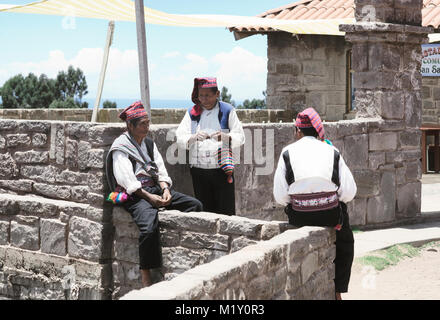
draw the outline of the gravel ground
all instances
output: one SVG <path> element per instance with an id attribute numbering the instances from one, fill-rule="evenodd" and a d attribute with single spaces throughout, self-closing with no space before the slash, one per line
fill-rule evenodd
<path id="1" fill-rule="evenodd" d="M 421 248 L 419 255 L 415 257 L 403 259 L 394 266 L 390 266 L 381 271 L 376 270 L 370 266 L 362 265 L 356 258 L 353 264 L 351 278 L 348 292 L 342 295 L 343 300 L 440 300 L 440 248 L 437 244 Z"/>

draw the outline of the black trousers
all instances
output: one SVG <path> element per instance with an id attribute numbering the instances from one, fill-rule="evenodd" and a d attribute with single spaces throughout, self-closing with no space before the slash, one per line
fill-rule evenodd
<path id="1" fill-rule="evenodd" d="M 235 215 L 235 178 L 233 183 L 227 183 L 227 176 L 222 169 L 202 169 L 194 167 L 190 169 L 195 197 L 202 202 L 204 211 L 228 215 Z"/>
<path id="2" fill-rule="evenodd" d="M 162 254 L 160 240 L 158 209 L 153 207 L 149 202 L 144 199 L 135 196 L 134 200 L 130 200 L 123 204 L 123 207 L 130 213 L 140 232 L 139 239 L 139 251 L 140 269 L 150 269 L 162 267 Z M 202 211 L 203 208 L 201 203 L 196 199 L 187 195 L 177 192 L 171 189 L 170 192 L 172 197 L 171 204 L 165 209 L 172 210 L 178 210 L 184 212 Z M 161 195 L 162 193 L 161 188 L 157 186 L 153 187 L 145 187 L 144 189 L 150 193 Z"/>
<path id="3" fill-rule="evenodd" d="M 341 207 L 341 211 L 343 224 L 341 230 L 336 231 L 336 256 L 334 261 L 335 265 L 335 291 L 341 293 L 347 292 L 351 274 L 351 269 L 354 257 L 354 237 L 349 222 L 349 218 L 346 204 L 340 201 Z M 339 220 L 334 214 L 334 209 L 330 210 L 327 221 L 322 220 L 323 213 L 298 213 L 293 210 L 289 204 L 285 209 L 285 213 L 288 215 L 289 223 L 298 227 L 307 226 L 327 226 Z"/>

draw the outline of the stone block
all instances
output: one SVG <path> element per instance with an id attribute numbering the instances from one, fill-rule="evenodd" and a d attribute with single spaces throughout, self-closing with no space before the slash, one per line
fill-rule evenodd
<path id="1" fill-rule="evenodd" d="M 383 133 L 371 133 L 369 136 L 369 147 L 370 151 L 379 151 L 392 150 L 396 150 L 397 146 L 397 133 L 391 132 L 385 132 Z"/>
<path id="2" fill-rule="evenodd" d="M 3 179 L 7 178 L 5 179 L 16 177 L 18 173 L 18 169 L 17 165 L 15 161 L 10 154 L 11 153 L 3 153 L 1 154 L 0 155 L 0 175 Z"/>
<path id="3" fill-rule="evenodd" d="M 99 170 L 96 171 L 90 170 L 88 174 L 87 180 L 87 184 L 90 188 L 96 192 L 103 192 L 106 188 L 107 190 L 107 183 L 106 178 L 103 172 Z"/>
<path id="4" fill-rule="evenodd" d="M 301 278 L 302 284 L 305 284 L 309 279 L 312 274 L 318 270 L 319 270 L 319 265 L 318 252 L 312 252 L 307 255 L 304 259 L 301 264 Z"/>
<path id="5" fill-rule="evenodd" d="M 0 131 L 5 131 L 16 130 L 17 126 L 17 122 L 12 120 L 1 120 L 0 123 Z M 6 109 L 1 110 L 4 112 L 5 110 Z"/>
<path id="6" fill-rule="evenodd" d="M 376 170 L 382 166 L 385 165 L 386 161 L 385 153 L 383 152 L 370 152 L 368 158 L 369 156 L 369 164 L 368 168 L 374 170 Z"/>
<path id="7" fill-rule="evenodd" d="M 19 207 L 18 202 L 14 199 L 12 199 L 2 198 L 0 202 L 0 215 L 17 215 L 19 212 Z"/>
<path id="8" fill-rule="evenodd" d="M 297 63 L 275 63 L 275 68 L 274 72 L 278 74 L 285 74 L 297 76 L 301 74 L 301 65 Z"/>
<path id="9" fill-rule="evenodd" d="M 359 120 L 344 120 L 346 121 L 341 121 L 337 123 L 338 138 L 339 137 L 343 137 L 351 135 L 365 134 L 368 133 L 368 123 L 367 121 Z"/>
<path id="10" fill-rule="evenodd" d="M 410 162 L 406 163 L 405 169 L 404 176 L 405 177 L 407 182 L 419 182 L 422 177 L 422 171 L 421 164 L 420 160 L 415 162 Z"/>
<path id="11" fill-rule="evenodd" d="M 420 130 L 409 130 L 401 132 L 399 134 L 400 147 L 403 149 L 412 149 L 419 148 L 421 145 L 421 134 Z"/>
<path id="12" fill-rule="evenodd" d="M 303 61 L 302 64 L 302 73 L 305 75 L 326 76 L 326 68 L 327 70 L 326 63 L 323 61 L 318 61 L 314 60 L 316 61 Z"/>
<path id="13" fill-rule="evenodd" d="M 172 247 L 179 246 L 180 242 L 180 232 L 176 230 L 168 229 L 162 229 L 160 230 L 161 236 L 161 242 L 164 247 Z"/>
<path id="14" fill-rule="evenodd" d="M 346 112 L 346 106 L 344 105 L 328 105 L 326 109 L 325 118 L 328 121 L 338 121 L 344 119 L 344 115 Z"/>
<path id="15" fill-rule="evenodd" d="M 366 170 L 353 170 L 353 174 L 355 181 L 357 185 L 357 197 L 369 197 L 378 195 L 380 191 L 380 173 L 376 171 Z"/>
<path id="16" fill-rule="evenodd" d="M 159 213 L 159 223 L 161 227 L 175 229 L 182 229 L 194 231 L 198 231 L 206 233 L 217 233 L 217 221 L 219 220 L 219 216 L 213 213 L 203 212 L 199 212 L 185 213 L 175 210 L 170 210 L 168 211 L 164 211 Z"/>
<path id="17" fill-rule="evenodd" d="M 6 146 L 6 140 L 1 134 L 0 136 L 0 149 L 4 149 Z"/>
<path id="18" fill-rule="evenodd" d="M 105 157 L 104 156 L 104 150 L 102 149 L 92 149 L 88 151 L 88 156 L 87 167 L 93 168 L 97 168 L 101 169 L 104 168 Z"/>
<path id="19" fill-rule="evenodd" d="M 399 186 L 397 190 L 397 210 L 399 215 L 406 217 L 413 217 L 419 214 L 421 209 L 421 182 L 415 182 L 413 183 L 409 183 L 405 185 Z"/>
<path id="20" fill-rule="evenodd" d="M 408 128 L 420 128 L 422 121 L 422 101 L 421 94 L 415 93 L 405 92 L 405 123 Z"/>
<path id="21" fill-rule="evenodd" d="M 88 203 L 88 196 L 90 191 L 88 187 L 86 186 L 74 186 L 70 188 L 71 192 L 71 196 L 72 200 L 74 200 L 78 202 Z"/>
<path id="22" fill-rule="evenodd" d="M 130 241 L 124 240 L 126 241 L 115 241 L 113 247 L 114 254 L 113 258 L 117 260 L 134 263 L 138 264 L 139 262 L 139 249 L 137 240 L 135 241 Z"/>
<path id="23" fill-rule="evenodd" d="M 9 242 L 10 224 L 10 222 L 8 221 L 0 221 L 0 245 L 7 245 Z M 1 280 L 0 282 L 1 284 Z"/>
<path id="24" fill-rule="evenodd" d="M 33 201 L 29 199 L 23 199 L 18 202 L 20 212 L 26 214 L 32 214 L 46 217 L 49 216 L 56 216 L 58 213 L 58 206 L 55 204 L 46 199 L 43 200 L 45 201 Z"/>
<path id="25" fill-rule="evenodd" d="M 37 217 L 17 216 L 18 221 L 11 221 L 10 238 L 10 242 L 12 246 L 18 247 L 23 249 L 34 250 L 39 250 L 39 222 Z"/>
<path id="26" fill-rule="evenodd" d="M 403 92 L 396 91 L 398 92 L 392 91 L 394 92 L 383 92 L 381 95 L 380 114 L 384 119 L 389 120 L 401 120 L 404 118 L 405 106 L 405 96 Z"/>
<path id="27" fill-rule="evenodd" d="M 366 72 L 362 72 L 354 73 L 353 78 L 353 85 L 355 88 L 364 89 L 376 90 L 377 89 L 396 89 L 395 72 L 387 71 L 370 71 Z"/>
<path id="28" fill-rule="evenodd" d="M 33 192 L 32 191 L 32 189 L 33 181 L 29 180 L 25 180 L 19 179 L 21 180 L 0 180 L 0 187 L 15 191 Z"/>
<path id="29" fill-rule="evenodd" d="M 61 183 L 72 185 L 86 184 L 87 183 L 88 175 L 87 173 L 81 173 L 73 171 L 71 171 L 67 169 L 60 172 L 56 175 L 56 182 Z"/>
<path id="30" fill-rule="evenodd" d="M 252 240 L 247 238 L 243 236 L 241 236 L 232 240 L 231 245 L 231 253 L 238 251 L 248 246 L 258 243 L 256 240 Z"/>
<path id="31" fill-rule="evenodd" d="M 64 123 L 52 123 L 51 126 L 51 134 L 50 155 L 50 159 L 55 159 L 57 164 L 62 165 L 64 164 L 65 141 L 64 127 Z"/>
<path id="32" fill-rule="evenodd" d="M 30 146 L 31 144 L 31 139 L 29 135 L 27 134 L 7 134 L 6 137 L 6 143 L 8 147 L 23 147 Z"/>
<path id="33" fill-rule="evenodd" d="M 127 211 L 123 208 L 119 206 L 114 206 L 112 212 L 113 220 L 115 224 L 129 223 L 133 221 L 133 219 L 129 213 L 128 211 Z"/>
<path id="34" fill-rule="evenodd" d="M 436 87 L 433 87 L 432 90 L 433 95 L 433 99 L 436 101 L 439 101 L 440 99 L 440 88 Z M 425 95 L 422 97 L 425 98 Z"/>
<path id="35" fill-rule="evenodd" d="M 47 142 L 47 135 L 43 133 L 36 133 L 32 135 L 32 145 L 35 147 L 42 147 L 46 146 Z"/>
<path id="36" fill-rule="evenodd" d="M 19 152 L 15 152 L 14 157 L 17 163 L 24 164 L 44 164 L 48 163 L 49 159 L 49 155 L 47 151 L 39 152 L 41 151 L 35 151 L 31 150 L 33 151 Z"/>
<path id="37" fill-rule="evenodd" d="M 78 167 L 78 142 L 74 140 L 67 138 L 66 141 L 66 155 L 65 153 L 66 161 L 66 165 L 71 168 L 75 168 Z"/>
<path id="38" fill-rule="evenodd" d="M 163 260 L 163 264 L 167 273 L 170 272 L 181 273 L 197 266 L 213 260 L 215 257 L 215 252 L 210 250 L 203 249 L 195 250 L 191 250 L 186 248 L 180 247 L 176 247 L 172 248 L 168 247 L 164 247 L 162 250 Z"/>
<path id="39" fill-rule="evenodd" d="M 344 149 L 345 147 L 344 153 L 345 157 L 344 158 L 348 167 L 351 169 L 366 169 L 368 166 L 369 155 L 368 152 L 368 134 L 363 134 L 361 135 L 357 135 L 349 136 L 344 138 Z"/>
<path id="40" fill-rule="evenodd" d="M 229 251 L 229 236 L 221 235 L 211 235 L 200 233 L 182 231 L 181 236 L 180 245 L 184 247 L 190 248 L 201 249 L 209 249 L 225 251 Z"/>
<path id="41" fill-rule="evenodd" d="M 367 208 L 367 198 L 359 198 L 357 197 L 351 201 L 347 204 L 347 209 L 349 216 L 350 225 L 355 226 L 362 226 L 366 224 Z"/>
<path id="42" fill-rule="evenodd" d="M 104 126 L 94 126 L 89 130 L 88 135 L 88 141 L 94 146 L 110 146 L 119 135 L 123 133 L 126 127 L 125 123 L 118 126 L 113 125 L 109 126 L 110 125 Z"/>
<path id="43" fill-rule="evenodd" d="M 71 187 L 69 186 L 50 185 L 46 184 L 38 183 L 34 183 L 33 188 L 35 191 L 37 193 L 48 197 L 60 199 L 67 200 L 71 198 Z"/>
<path id="44" fill-rule="evenodd" d="M 78 168 L 81 170 L 83 170 L 87 168 L 89 160 L 89 151 L 91 148 L 91 144 L 87 142 L 83 141 L 80 141 L 78 144 Z"/>
<path id="45" fill-rule="evenodd" d="M 31 132 L 48 133 L 50 128 L 50 124 L 46 122 L 36 121 L 24 121 L 18 123 L 18 127 L 19 131 L 29 133 L 27 132 Z"/>
<path id="46" fill-rule="evenodd" d="M 279 223 L 266 223 L 268 224 L 264 224 L 261 229 L 261 239 L 264 240 L 268 240 L 280 234 L 281 232 Z"/>
<path id="47" fill-rule="evenodd" d="M 40 223 L 41 251 L 45 253 L 58 255 L 61 256 L 66 256 L 66 224 L 54 219 L 41 219 Z"/>
<path id="48" fill-rule="evenodd" d="M 380 196 L 371 198 L 368 199 L 367 218 L 367 223 L 378 223 L 392 221 L 395 219 L 396 187 L 395 176 L 395 172 L 383 172 L 381 182 L 381 188 L 382 192 Z"/>
<path id="49" fill-rule="evenodd" d="M 68 254 L 73 257 L 94 261 L 98 261 L 101 256 L 102 237 L 103 225 L 83 218 L 75 217 L 71 217 L 69 224 L 68 247 Z"/>
<path id="50" fill-rule="evenodd" d="M 57 168 L 53 166 L 46 166 L 36 165 L 32 166 L 24 165 L 20 167 L 20 174 L 25 178 L 26 178 L 40 182 L 51 183 L 55 183 L 56 181 L 56 177 L 58 173 L 58 168 Z"/>
<path id="51" fill-rule="evenodd" d="M 381 43 L 369 43 L 368 47 L 369 51 L 368 52 L 369 70 L 375 70 L 379 71 L 386 70 L 397 71 L 400 69 L 401 57 L 403 48 L 399 46 Z"/>
<path id="52" fill-rule="evenodd" d="M 65 131 L 67 136 L 71 139 L 78 140 L 88 139 L 89 133 L 89 131 L 96 125 L 92 123 L 86 123 L 82 122 L 80 123 L 67 123 L 65 127 Z"/>
<path id="53" fill-rule="evenodd" d="M 254 220 L 240 217 L 236 216 L 226 216 L 219 220 L 219 233 L 226 234 L 243 235 L 247 236 L 258 239 L 262 225 L 261 222 Z"/>

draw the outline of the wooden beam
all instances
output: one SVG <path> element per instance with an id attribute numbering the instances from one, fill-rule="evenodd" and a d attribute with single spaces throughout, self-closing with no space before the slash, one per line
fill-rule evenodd
<path id="1" fill-rule="evenodd" d="M 94 107 L 92 115 L 91 122 L 96 122 L 102 93 L 106 70 L 107 66 L 110 47 L 111 46 L 114 32 L 114 25 L 115 27 L 114 21 L 110 21 L 108 27 L 107 37 L 106 44 L 104 51 L 104 53 L 102 65 L 99 82 L 98 85 L 98 89 Z"/>
<path id="2" fill-rule="evenodd" d="M 145 25 L 144 4 L 144 0 L 135 0 L 136 23 L 137 37 L 138 49 L 139 67 L 140 85 L 141 99 L 151 121 L 151 111 L 150 100 L 149 85 L 148 68 L 147 51 L 146 32 Z"/>

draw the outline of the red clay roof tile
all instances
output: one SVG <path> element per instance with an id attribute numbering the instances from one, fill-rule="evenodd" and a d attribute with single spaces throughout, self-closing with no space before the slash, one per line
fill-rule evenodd
<path id="1" fill-rule="evenodd" d="M 350 18 L 354 18 L 354 0 L 303 0 L 288 4 L 278 8 L 271 9 L 263 13 L 258 15 L 258 17 L 287 20 L 310 20 L 327 19 Z M 424 0 L 423 3 L 422 15 L 423 19 L 422 26 L 431 26 L 438 30 L 440 23 L 440 0 Z M 232 31 L 240 31 L 244 32 L 249 31 L 258 31 L 262 32 L 267 31 L 273 31 L 272 28 L 253 26 L 249 27 L 231 28 Z"/>

